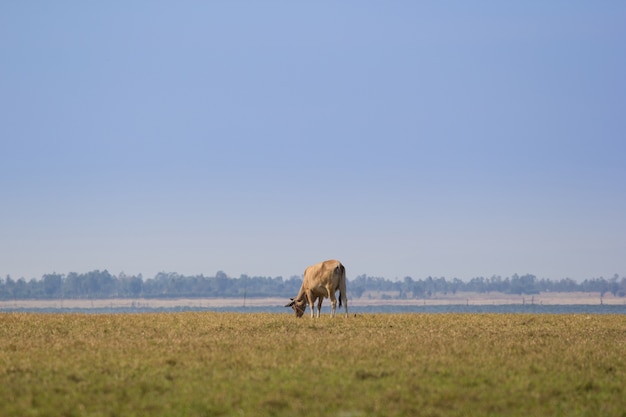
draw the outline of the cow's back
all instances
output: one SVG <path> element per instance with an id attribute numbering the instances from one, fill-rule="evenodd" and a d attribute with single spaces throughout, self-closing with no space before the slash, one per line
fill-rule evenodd
<path id="1" fill-rule="evenodd" d="M 345 269 L 339 260 L 327 260 L 308 267 L 305 271 L 303 281 L 305 287 L 314 291 L 318 289 L 330 287 L 335 290 L 339 288 L 341 274 L 345 275 Z"/>

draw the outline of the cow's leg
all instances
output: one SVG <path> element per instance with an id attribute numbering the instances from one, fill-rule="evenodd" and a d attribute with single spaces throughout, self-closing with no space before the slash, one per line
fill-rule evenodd
<path id="1" fill-rule="evenodd" d="M 335 315 L 336 311 L 337 301 L 334 291 L 330 291 L 329 289 L 329 297 L 331 301 L 331 317 L 332 319 Z"/>
<path id="2" fill-rule="evenodd" d="M 314 318 L 315 316 L 315 308 L 314 303 L 315 305 L 315 300 L 313 299 L 312 294 L 308 293 L 307 294 L 307 301 L 310 307 L 311 313 L 311 318 Z"/>
<path id="3" fill-rule="evenodd" d="M 323 297 L 319 297 L 318 299 L 317 308 L 317 317 L 319 318 L 321 314 L 321 306 L 322 308 Z"/>

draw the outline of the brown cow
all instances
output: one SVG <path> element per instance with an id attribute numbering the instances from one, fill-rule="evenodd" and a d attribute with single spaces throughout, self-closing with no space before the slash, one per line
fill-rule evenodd
<path id="1" fill-rule="evenodd" d="M 297 318 L 304 315 L 307 304 L 311 307 L 311 318 L 315 317 L 315 313 L 314 302 L 318 300 L 317 317 L 320 317 L 321 307 L 324 298 L 330 298 L 332 304 L 331 317 L 335 316 L 337 301 L 335 294 L 338 289 L 340 293 L 339 304 L 340 308 L 343 302 L 345 309 L 345 314 L 348 318 L 348 311 L 346 289 L 346 276 L 344 266 L 338 260 L 328 260 L 306 268 L 304 273 L 303 282 L 297 297 L 291 298 L 291 302 L 284 307 L 292 307 Z"/>

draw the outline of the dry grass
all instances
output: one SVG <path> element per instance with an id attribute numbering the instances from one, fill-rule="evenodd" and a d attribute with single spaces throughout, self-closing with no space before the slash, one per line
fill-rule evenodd
<path id="1" fill-rule="evenodd" d="M 234 314 L 206 312 L 120 315 L 44 314 L 0 314 L 0 416 L 208 416 L 219 415 L 276 416 L 311 415 L 361 416 L 372 415 L 472 416 L 507 415 L 625 416 L 626 404 L 626 320 L 624 316 L 464 314 L 361 315 L 348 318 L 295 319 L 289 314 Z"/>

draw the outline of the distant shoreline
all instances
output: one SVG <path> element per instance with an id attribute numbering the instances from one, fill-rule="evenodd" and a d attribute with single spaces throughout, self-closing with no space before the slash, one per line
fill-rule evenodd
<path id="1" fill-rule="evenodd" d="M 379 294 L 368 294 L 360 298 L 349 299 L 349 306 L 361 307 L 374 306 L 429 306 L 452 305 L 524 305 L 626 305 L 626 297 L 616 297 L 609 293 L 605 294 L 601 299 L 599 293 L 573 292 L 555 293 L 545 292 L 532 295 L 518 295 L 498 293 L 460 293 L 443 295 L 420 299 L 399 299 Z M 33 300 L 10 300 L 0 301 L 0 310 L 19 309 L 71 309 L 134 308 L 173 308 L 177 307 L 200 308 L 257 307 L 270 307 L 283 306 L 288 302 L 287 298 L 278 297 L 260 298 L 206 298 L 149 298 L 71 299 Z M 324 305 L 329 304 L 329 300 L 325 300 Z"/>

